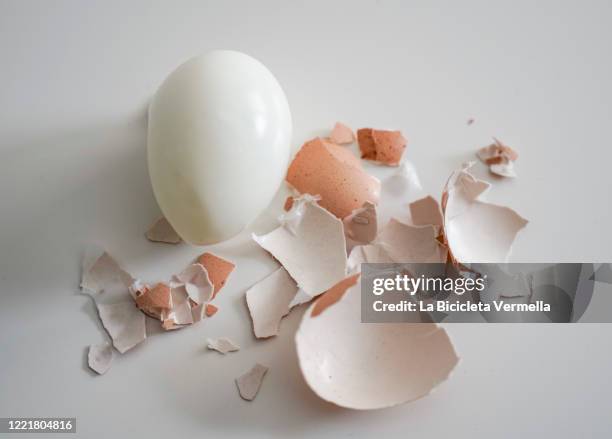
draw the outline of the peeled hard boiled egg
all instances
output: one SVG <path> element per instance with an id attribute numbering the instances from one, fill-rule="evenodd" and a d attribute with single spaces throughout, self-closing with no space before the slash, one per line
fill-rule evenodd
<path id="1" fill-rule="evenodd" d="M 217 50 L 188 60 L 169 75 L 156 92 L 149 109 L 148 132 L 148 163 L 151 182 L 156 199 L 165 217 L 184 240 L 194 244 L 209 244 L 225 240 L 239 233 L 267 207 L 284 178 L 289 160 L 292 125 L 290 110 L 285 94 L 276 79 L 264 65 L 248 55 L 235 51 Z"/>

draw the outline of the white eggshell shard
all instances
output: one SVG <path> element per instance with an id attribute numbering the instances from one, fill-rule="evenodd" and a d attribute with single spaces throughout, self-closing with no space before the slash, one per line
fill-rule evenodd
<path id="1" fill-rule="evenodd" d="M 433 388 L 446 379 L 459 361 L 445 329 L 429 323 L 379 324 L 362 324 L 360 320 L 360 283 L 346 291 L 340 300 L 315 317 L 310 316 L 314 305 L 305 313 L 296 337 L 297 351 L 302 372 L 309 386 L 321 398 L 342 407 L 365 410 L 385 408 L 414 400 L 427 395 Z"/>
<path id="2" fill-rule="evenodd" d="M 301 289 L 309 296 L 314 297 L 329 289 L 346 276 L 346 265 L 347 261 L 345 236 L 342 222 L 328 211 L 316 203 L 315 198 L 308 196 L 295 199 L 292 210 L 283 218 L 290 218 L 282 221 L 283 225 L 267 234 L 259 236 L 253 234 L 253 239 L 263 248 L 279 261 Z"/>
<path id="3" fill-rule="evenodd" d="M 183 239 L 194 244 L 206 244 L 222 241 L 235 235 L 245 228 L 271 201 L 285 175 L 289 159 L 292 125 L 289 106 L 282 88 L 267 68 L 255 59 L 239 52 L 219 50 L 211 52 L 187 61 L 170 74 L 157 91 L 149 107 L 148 140 L 148 164 L 154 194 L 162 211 L 172 226 Z"/>
<path id="4" fill-rule="evenodd" d="M 528 221 L 523 218 L 509 207 L 501 206 L 483 201 L 479 198 L 491 186 L 486 182 L 478 179 L 467 171 L 472 164 L 468 164 L 463 168 L 453 173 L 449 179 L 442 197 L 442 208 L 444 220 L 445 237 L 453 257 L 459 262 L 464 264 L 473 263 L 495 262 L 500 263 L 506 262 L 510 254 L 513 243 L 519 231 L 527 225 Z"/>

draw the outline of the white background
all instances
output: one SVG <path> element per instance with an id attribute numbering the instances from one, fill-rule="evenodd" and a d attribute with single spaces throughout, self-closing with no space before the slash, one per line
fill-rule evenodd
<path id="1" fill-rule="evenodd" d="M 320 401 L 306 385 L 298 369 L 292 338 L 302 312 L 295 312 L 283 321 L 281 335 L 274 340 L 254 341 L 243 296 L 245 288 L 272 271 L 276 264 L 247 237 L 251 230 L 270 230 L 280 209 L 279 199 L 247 233 L 210 249 L 237 262 L 238 267 L 216 302 L 222 310 L 212 319 L 180 332 L 159 335 L 115 361 L 107 376 L 94 376 L 85 366 L 86 346 L 106 339 L 88 298 L 78 294 L 79 266 L 83 248 L 89 243 L 101 244 L 135 276 L 155 282 L 186 266 L 203 248 L 152 244 L 142 234 L 159 213 L 148 180 L 145 160 L 147 103 L 158 85 L 173 68 L 193 55 L 215 48 L 239 49 L 256 57 L 269 67 L 286 91 L 294 115 L 294 148 L 340 119 L 355 127 L 369 126 L 401 129 L 410 141 L 406 153 L 417 166 L 426 190 L 437 197 L 449 172 L 496 136 L 520 151 L 517 181 L 493 180 L 479 164 L 477 171 L 495 184 L 489 199 L 510 205 L 531 221 L 515 245 L 512 261 L 612 261 L 610 185 L 612 101 L 612 1 L 469 1 L 259 2 L 209 1 L 178 2 L 0 1 L 0 416 L 77 416 L 79 437 L 122 437 L 126 431 L 140 437 L 218 437 L 286 435 L 354 437 L 369 435 L 415 437 L 611 437 L 611 325 L 455 326 L 448 328 L 462 361 L 450 379 L 429 396 L 409 405 L 377 412 L 351 412 Z M 232 381 L 256 360 L 271 367 L 255 402 L 241 401 Z M 205 350 L 205 338 L 229 335 L 242 345 L 242 351 L 225 357 Z M 381 177 L 388 171 L 367 165 Z"/>

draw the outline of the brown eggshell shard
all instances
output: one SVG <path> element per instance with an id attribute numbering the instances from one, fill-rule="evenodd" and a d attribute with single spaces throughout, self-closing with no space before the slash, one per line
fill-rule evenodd
<path id="1" fill-rule="evenodd" d="M 354 156 L 350 150 L 318 138 L 305 143 L 295 157 L 288 169 L 286 180 L 295 189 L 302 194 L 321 195 L 319 204 L 341 219 L 347 216 L 354 210 L 360 207 L 367 201 L 377 205 L 380 193 L 380 181 L 365 172 L 358 158 Z"/>
<path id="2" fill-rule="evenodd" d="M 229 276 L 235 267 L 235 264 L 221 257 L 208 252 L 207 252 L 198 257 L 198 262 L 204 266 L 208 273 L 209 278 L 214 287 L 213 298 L 217 295 L 220 290 L 225 284 Z"/>
<path id="3" fill-rule="evenodd" d="M 445 237 L 454 260 L 462 264 L 477 263 L 502 263 L 507 262 L 514 241 L 519 231 L 527 225 L 528 221 L 523 218 L 512 209 L 483 201 L 479 198 L 489 185 L 473 176 L 468 170 L 471 163 L 459 170 L 454 172 L 449 179 L 443 194 L 443 209 Z"/>
<path id="4" fill-rule="evenodd" d="M 361 158 L 372 160 L 376 160 L 376 145 L 375 145 L 372 133 L 373 130 L 370 128 L 362 128 L 357 130 L 357 135 L 358 143 L 361 154 Z"/>
<path id="5" fill-rule="evenodd" d="M 354 134 L 351 128 L 341 122 L 337 122 L 334 127 L 330 135 L 330 142 L 340 145 L 350 144 L 354 142 L 355 138 Z"/>
<path id="6" fill-rule="evenodd" d="M 177 244 L 181 242 L 181 238 L 170 224 L 165 217 L 161 217 L 153 223 L 145 234 L 145 235 L 150 241 L 155 242 L 165 243 L 172 244 Z"/>
<path id="7" fill-rule="evenodd" d="M 247 401 L 252 401 L 256 396 L 260 389 L 263 379 L 267 372 L 268 368 L 258 363 L 247 372 L 239 377 L 235 380 L 240 396 Z"/>
<path id="8" fill-rule="evenodd" d="M 426 225 L 443 226 L 443 218 L 440 206 L 437 200 L 430 196 L 424 197 L 409 204 L 413 224 L 418 225 Z"/>
<path id="9" fill-rule="evenodd" d="M 283 208 L 286 211 L 292 210 L 291 209 L 293 205 L 294 199 L 292 196 L 288 196 L 286 200 L 285 201 Z"/>
<path id="10" fill-rule="evenodd" d="M 370 202 L 366 202 L 361 208 L 355 210 L 348 216 L 344 218 L 343 223 L 346 237 L 358 243 L 365 244 L 374 240 L 377 233 L 377 221 L 376 206 Z"/>
<path id="11" fill-rule="evenodd" d="M 254 240 L 280 262 L 297 284 L 307 295 L 314 297 L 326 291 L 346 276 L 346 242 L 342 222 L 328 211 L 317 204 L 311 196 L 304 196 L 296 199 L 292 210 L 286 214 L 291 219 L 268 234 L 259 236 L 253 235 Z"/>
<path id="12" fill-rule="evenodd" d="M 296 346 L 301 370 L 309 387 L 321 398 L 342 407 L 364 410 L 385 408 L 412 401 L 426 395 L 447 378 L 459 361 L 445 329 L 429 323 L 379 324 L 362 324 L 360 319 L 361 301 L 360 286 L 357 284 L 347 290 L 340 300 L 315 317 L 311 315 L 316 303 L 305 313 L 296 335 Z"/>
<path id="13" fill-rule="evenodd" d="M 155 318 L 161 319 L 162 310 L 169 310 L 172 306 L 170 291 L 170 287 L 163 283 L 158 283 L 152 289 L 144 285 L 134 289 L 134 299 L 138 308 L 148 315 Z"/>
<path id="14" fill-rule="evenodd" d="M 217 313 L 218 311 L 218 307 L 212 304 L 206 304 L 205 309 L 205 313 L 207 317 L 211 317 Z"/>
<path id="15" fill-rule="evenodd" d="M 312 308 L 311 316 L 315 317 L 321 314 L 326 309 L 340 300 L 347 290 L 349 288 L 356 284 L 360 274 L 356 273 L 339 282 L 319 297 Z"/>
<path id="16" fill-rule="evenodd" d="M 358 130 L 357 134 L 359 146 L 361 153 L 361 157 L 365 159 L 375 161 L 382 164 L 393 166 L 398 166 L 406 146 L 406 140 L 403 136 L 400 131 L 379 130 L 368 128 L 363 128 Z"/>
<path id="17" fill-rule="evenodd" d="M 376 149 L 376 161 L 380 163 L 395 166 L 399 165 L 402 156 L 406 146 L 406 140 L 399 131 L 373 130 L 372 135 Z"/>

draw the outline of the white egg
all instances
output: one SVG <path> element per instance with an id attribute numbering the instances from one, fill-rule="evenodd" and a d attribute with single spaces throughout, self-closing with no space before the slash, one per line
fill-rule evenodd
<path id="1" fill-rule="evenodd" d="M 227 239 L 239 233 L 267 207 L 285 176 L 289 160 L 292 125 L 290 110 L 285 94 L 276 79 L 265 66 L 253 58 L 240 52 L 219 50 L 190 59 L 169 75 L 157 91 L 149 108 L 148 137 L 148 165 L 153 190 L 160 208 L 170 223 L 184 240 L 194 244 L 209 244 Z"/>

